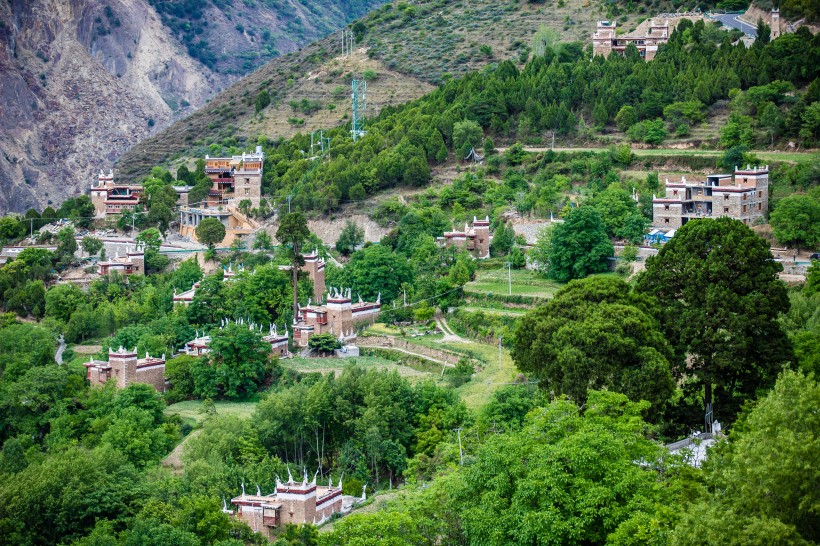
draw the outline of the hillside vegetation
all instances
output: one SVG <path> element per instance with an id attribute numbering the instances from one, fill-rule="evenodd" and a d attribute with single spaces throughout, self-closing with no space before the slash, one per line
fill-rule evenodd
<path id="1" fill-rule="evenodd" d="M 328 160 L 306 160 L 303 154 L 310 146 L 310 135 L 299 135 L 289 140 L 273 140 L 264 135 L 251 140 L 232 137 L 211 143 L 201 142 L 198 155 L 227 153 L 260 144 L 268 155 L 262 191 L 275 199 L 291 195 L 294 206 L 301 210 L 333 211 L 344 201 L 357 201 L 392 187 L 423 187 L 430 179 L 430 168 L 467 156 L 471 148 L 491 152 L 495 142 L 526 140 L 553 133 L 565 139 L 590 140 L 598 129 L 614 123 L 624 129 L 631 140 L 652 145 L 661 144 L 669 134 L 685 132 L 702 121 L 706 107 L 731 97 L 730 115 L 720 134 L 720 146 L 736 150 L 741 163 L 743 150 L 784 136 L 810 147 L 820 136 L 817 74 L 820 39 L 804 31 L 783 36 L 767 45 L 759 41 L 753 48 L 730 45 L 729 36 L 700 23 L 681 25 L 653 62 L 643 62 L 635 49 L 623 57 L 589 59 L 579 47 L 559 44 L 534 57 L 522 70 L 509 60 L 449 82 L 420 99 L 397 108 L 388 107 L 368 123 L 368 134 L 355 145 L 344 126 L 330 131 L 332 154 Z M 521 164 L 520 151 L 505 152 L 507 165 Z M 518 186 L 511 184 L 511 193 L 530 187 L 525 178 Z M 499 158 L 489 158 L 488 168 L 497 170 Z M 142 171 L 133 163 L 134 173 Z"/>
<path id="2" fill-rule="evenodd" d="M 92 0 L 74 3 L 55 0 L 0 3 L 0 119 L 3 129 L 0 140 L 0 211 L 22 212 L 31 207 L 43 208 L 84 192 L 99 169 L 107 169 L 128 148 L 204 104 L 214 94 L 275 56 L 291 51 L 325 35 L 380 4 L 382 0 L 337 0 L 326 2 L 301 2 L 294 0 L 132 0 Z"/>
<path id="3" fill-rule="evenodd" d="M 198 111 L 127 151 L 117 162 L 121 177 L 131 179 L 145 175 L 153 166 L 181 156 L 198 157 L 205 146 L 233 137 L 240 146 L 255 140 L 261 134 L 273 139 L 322 128 L 328 129 L 350 120 L 350 84 L 354 76 L 368 78 L 367 117 L 372 119 L 384 106 L 397 105 L 422 96 L 431 90 L 430 84 L 437 84 L 451 76 L 462 76 L 471 70 L 510 59 L 522 67 L 530 52 L 534 36 L 542 26 L 560 32 L 563 41 L 585 40 L 597 20 L 607 14 L 605 10 L 584 0 L 561 0 L 560 5 L 523 2 L 498 3 L 488 0 L 422 0 L 413 4 L 401 3 L 386 4 L 351 25 L 356 39 L 354 55 L 346 59 L 341 58 L 341 33 L 335 33 L 298 51 L 273 60 L 220 94 Z M 270 97 L 270 105 L 257 113 L 256 100 L 263 91 Z M 301 103 L 304 98 L 307 108 L 291 108 L 290 101 Z"/>

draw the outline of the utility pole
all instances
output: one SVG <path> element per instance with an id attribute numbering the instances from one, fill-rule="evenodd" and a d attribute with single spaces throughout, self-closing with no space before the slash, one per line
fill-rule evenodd
<path id="1" fill-rule="evenodd" d="M 462 428 L 458 427 L 460 428 L 455 429 L 457 432 L 459 445 L 460 457 L 460 465 L 463 465 L 463 452 L 461 439 L 460 434 Z"/>
<path id="2" fill-rule="evenodd" d="M 512 296 L 511 285 L 511 267 L 512 263 L 510 262 L 505 262 L 504 265 L 507 268 L 508 272 L 508 294 Z"/>
<path id="3" fill-rule="evenodd" d="M 342 57 L 347 57 L 353 54 L 352 53 L 354 39 L 352 31 L 347 29 L 342 29 L 341 46 L 342 44 Z"/>

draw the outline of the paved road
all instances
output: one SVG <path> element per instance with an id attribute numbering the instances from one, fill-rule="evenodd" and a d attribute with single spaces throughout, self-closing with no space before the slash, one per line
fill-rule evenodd
<path id="1" fill-rule="evenodd" d="M 55 355 L 55 360 L 58 365 L 61 365 L 63 362 L 62 355 L 65 349 L 66 345 L 63 334 L 58 339 L 59 345 Z"/>
<path id="2" fill-rule="evenodd" d="M 737 14 L 711 14 L 710 17 L 720 22 L 726 27 L 743 31 L 746 35 L 753 38 L 757 38 L 756 26 L 740 21 Z"/>

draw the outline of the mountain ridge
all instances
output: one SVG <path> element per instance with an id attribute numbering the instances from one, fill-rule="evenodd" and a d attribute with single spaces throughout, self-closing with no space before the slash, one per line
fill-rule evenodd
<path id="1" fill-rule="evenodd" d="M 109 169 L 117 158 L 134 144 L 204 104 L 215 93 L 257 65 L 252 64 L 229 70 L 212 69 L 191 55 L 182 35 L 173 31 L 147 0 L 31 0 L 13 0 L 0 4 L 0 120 L 5 128 L 0 138 L 0 212 L 40 209 L 84 192 L 99 169 Z M 230 0 L 223 0 L 220 23 L 214 23 L 215 2 L 206 2 L 202 27 L 225 39 L 220 42 L 222 64 L 246 57 L 261 59 L 265 56 L 253 48 L 241 49 L 242 43 L 259 44 L 264 30 L 242 25 L 240 14 L 272 26 L 268 43 L 275 46 L 270 54 L 297 49 L 300 45 L 345 22 L 344 7 L 356 4 L 358 11 L 379 4 L 382 0 L 340 0 L 316 9 L 324 15 L 322 26 L 292 22 L 315 16 L 303 5 L 299 11 L 283 12 L 298 1 L 259 2 L 254 11 L 240 9 Z M 294 33 L 287 25 L 303 29 Z"/>
<path id="2" fill-rule="evenodd" d="M 586 0 L 564 0 L 552 5 L 528 2 L 500 4 L 487 0 L 421 0 L 412 4 L 401 2 L 387 3 L 375 9 L 351 26 L 357 38 L 356 50 L 349 60 L 341 58 L 341 32 L 312 43 L 300 50 L 275 59 L 223 91 L 198 111 L 136 145 L 121 156 L 116 163 L 117 177 L 134 181 L 147 174 L 153 166 L 205 154 L 208 144 L 234 139 L 246 144 L 261 134 L 272 140 L 320 128 L 328 129 L 350 122 L 350 83 L 354 67 L 361 78 L 370 70 L 376 79 L 369 82 L 367 116 L 377 114 L 383 106 L 394 106 L 422 96 L 437 84 L 493 63 L 514 58 L 518 64 L 530 53 L 533 35 L 542 27 L 552 29 L 564 41 L 583 41 L 594 28 L 595 21 L 606 14 L 601 7 Z M 320 109 L 306 114 L 288 104 L 301 98 L 318 101 Z M 260 114 L 255 111 L 254 100 L 262 90 L 268 90 L 273 100 Z M 324 89 L 317 89 L 317 76 Z M 381 92 L 380 101 L 372 100 Z"/>

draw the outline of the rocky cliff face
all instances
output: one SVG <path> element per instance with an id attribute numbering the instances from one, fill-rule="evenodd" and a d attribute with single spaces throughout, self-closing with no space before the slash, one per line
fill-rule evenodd
<path id="1" fill-rule="evenodd" d="M 44 207 L 85 192 L 98 170 L 110 168 L 117 157 L 136 143 L 205 103 L 207 99 L 269 56 L 292 50 L 358 14 L 345 12 L 346 1 L 328 2 L 319 17 L 297 2 L 301 10 L 293 10 L 289 0 L 257 2 L 254 9 L 248 9 L 248 2 L 194 0 L 203 9 L 185 28 L 202 28 L 192 35 L 179 32 L 181 19 L 168 16 L 167 5 L 183 4 L 187 1 L 167 2 L 161 15 L 148 0 L 8 0 L 0 5 L 0 213 Z M 378 4 L 379 0 L 357 2 L 357 11 Z M 188 10 L 181 17 L 192 17 Z"/>

